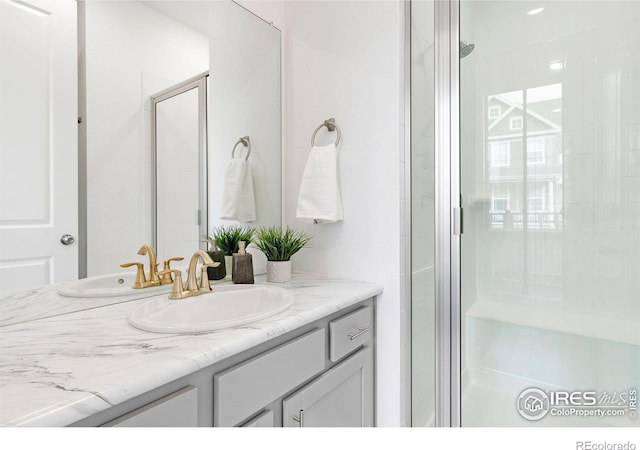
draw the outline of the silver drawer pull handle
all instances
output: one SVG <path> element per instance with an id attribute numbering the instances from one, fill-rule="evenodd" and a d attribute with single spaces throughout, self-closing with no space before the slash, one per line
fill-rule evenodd
<path id="1" fill-rule="evenodd" d="M 304 427 L 304 410 L 300 410 L 299 413 L 299 417 L 293 416 L 292 419 L 300 424 L 299 426 L 302 427 Z"/>
<path id="2" fill-rule="evenodd" d="M 349 334 L 348 336 L 350 340 L 353 340 L 357 338 L 367 332 L 371 330 L 371 327 L 368 327 L 364 328 L 359 328 L 359 331 L 353 334 Z"/>

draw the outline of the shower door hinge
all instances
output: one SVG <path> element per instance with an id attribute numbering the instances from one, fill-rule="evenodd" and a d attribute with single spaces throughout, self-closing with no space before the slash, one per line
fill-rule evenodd
<path id="1" fill-rule="evenodd" d="M 453 234 L 455 235 L 459 235 L 463 234 L 463 208 L 461 208 L 455 207 L 457 208 L 453 208 Z"/>

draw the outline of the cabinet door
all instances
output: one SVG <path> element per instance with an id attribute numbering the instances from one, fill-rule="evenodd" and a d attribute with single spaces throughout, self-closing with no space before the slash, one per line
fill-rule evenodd
<path id="1" fill-rule="evenodd" d="M 316 379 L 287 398 L 283 402 L 283 427 L 352 427 L 373 426 L 373 388 L 372 363 L 372 351 L 370 347 L 366 347 Z"/>

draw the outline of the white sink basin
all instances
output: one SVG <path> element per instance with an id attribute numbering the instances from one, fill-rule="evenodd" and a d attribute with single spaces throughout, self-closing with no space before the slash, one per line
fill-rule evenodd
<path id="1" fill-rule="evenodd" d="M 152 299 L 136 307 L 130 314 L 128 318 L 130 324 L 142 330 L 160 333 L 200 333 L 247 324 L 264 319 L 283 311 L 290 307 L 294 301 L 293 295 L 285 289 L 271 286 L 240 285 L 218 286 L 211 293 L 179 300 L 170 300 L 166 297 Z"/>
<path id="2" fill-rule="evenodd" d="M 72 282 L 64 283 L 59 290 L 58 293 L 63 296 L 80 298 L 115 297 L 128 296 L 134 298 L 141 298 L 148 297 L 170 292 L 172 288 L 171 284 L 155 287 L 140 289 L 132 289 L 135 278 L 135 274 L 131 273 L 120 273 L 87 278 Z"/>

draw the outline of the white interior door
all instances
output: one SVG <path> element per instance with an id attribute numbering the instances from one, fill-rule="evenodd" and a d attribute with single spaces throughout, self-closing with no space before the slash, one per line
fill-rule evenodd
<path id="1" fill-rule="evenodd" d="M 78 227 L 77 206 L 77 54 L 76 3 L 72 0 L 0 0 L 0 291 L 30 287 L 77 278 L 78 268 L 78 247 L 76 242 L 65 245 L 60 241 L 63 235 L 76 236 Z"/>

